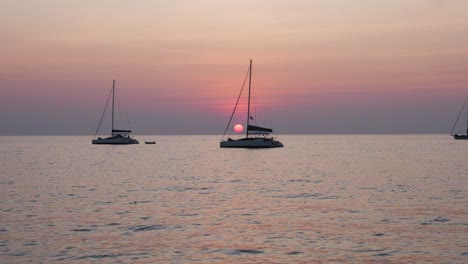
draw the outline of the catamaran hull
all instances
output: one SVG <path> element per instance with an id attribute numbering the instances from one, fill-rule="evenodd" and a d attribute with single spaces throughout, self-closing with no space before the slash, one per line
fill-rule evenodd
<path id="1" fill-rule="evenodd" d="M 135 144 L 139 144 L 139 143 L 136 139 L 130 138 L 106 138 L 104 139 L 96 139 L 92 140 L 92 144 L 102 144 L 119 145 Z"/>
<path id="2" fill-rule="evenodd" d="M 459 140 L 468 140 L 468 135 L 453 135 L 454 139 Z"/>
<path id="3" fill-rule="evenodd" d="M 282 143 L 278 141 L 267 139 L 241 139 L 239 140 L 232 140 L 224 141 L 220 142 L 220 147 L 223 148 L 274 148 L 283 147 Z"/>

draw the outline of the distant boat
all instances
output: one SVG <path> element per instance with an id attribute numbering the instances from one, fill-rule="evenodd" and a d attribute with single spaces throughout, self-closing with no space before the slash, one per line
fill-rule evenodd
<path id="1" fill-rule="evenodd" d="M 468 97 L 467 97 L 458 116 L 456 121 L 454 125 L 450 134 L 452 136 L 457 140 L 468 140 L 468 107 L 467 103 L 468 101 Z M 466 116 L 467 114 L 466 121 L 466 133 L 465 135 L 461 134 L 453 134 L 454 129 L 456 128 L 457 124 L 459 121 L 462 114 L 465 109 L 466 109 Z"/>
<path id="2" fill-rule="evenodd" d="M 106 138 L 102 138 L 98 137 L 97 139 L 92 139 L 92 144 L 110 144 L 114 145 L 131 144 L 140 144 L 136 139 L 130 137 L 131 130 L 114 129 L 114 112 L 115 84 L 115 80 L 113 80 L 113 84 L 111 92 L 112 98 L 112 119 L 111 132 L 111 136 Z M 107 101 L 106 106 L 100 120 L 95 136 L 96 136 L 99 130 L 100 126 L 107 108 L 108 102 L 111 96 L 109 96 Z"/>
<path id="3" fill-rule="evenodd" d="M 245 138 L 238 139 L 234 139 L 228 138 L 227 140 L 223 140 L 226 133 L 230 126 L 233 117 L 237 108 L 243 89 L 243 86 L 242 88 L 228 124 L 222 139 L 220 143 L 220 148 L 270 148 L 283 147 L 283 144 L 279 141 L 272 137 L 268 135 L 274 131 L 270 128 L 266 128 L 258 126 L 250 125 L 250 120 L 253 119 L 250 114 L 251 85 L 252 69 L 252 60 L 250 60 L 249 71 L 249 85 L 248 102 L 248 106 L 246 126 L 246 134 Z"/>
<path id="4" fill-rule="evenodd" d="M 145 144 L 156 144 L 156 142 L 154 141 L 145 141 Z"/>

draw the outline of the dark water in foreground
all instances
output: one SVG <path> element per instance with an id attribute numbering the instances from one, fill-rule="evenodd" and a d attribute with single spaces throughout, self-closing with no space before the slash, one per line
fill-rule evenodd
<path id="1" fill-rule="evenodd" d="M 218 136 L 138 136 L 139 141 L 156 140 L 157 145 L 109 146 L 90 145 L 91 137 L 0 137 L 0 263 L 56 262 L 77 263 L 192 263 L 350 263 L 468 263 L 468 142 L 456 141 L 445 135 L 385 135 L 337 136 L 279 136 L 286 148 L 265 150 L 220 149 Z"/>

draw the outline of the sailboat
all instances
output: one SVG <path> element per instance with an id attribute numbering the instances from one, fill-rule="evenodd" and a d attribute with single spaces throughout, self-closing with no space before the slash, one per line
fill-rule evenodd
<path id="1" fill-rule="evenodd" d="M 97 137 L 99 138 L 92 140 L 92 144 L 110 144 L 114 145 L 131 144 L 139 144 L 139 142 L 135 139 L 130 136 L 131 130 L 114 129 L 114 112 L 115 84 L 115 80 L 113 80 L 113 84 L 111 92 L 112 98 L 112 116 L 111 135 L 106 138 Z M 105 114 L 110 97 L 109 95 L 105 108 L 100 120 L 95 136 L 96 137 L 102 122 L 104 115 Z"/>
<path id="2" fill-rule="evenodd" d="M 247 118 L 246 133 L 245 138 L 238 139 L 234 139 L 228 138 L 227 140 L 223 140 L 226 133 L 230 126 L 233 117 L 237 108 L 239 101 L 241 95 L 243 90 L 243 86 L 242 88 L 229 121 L 222 139 L 220 143 L 220 148 L 270 148 L 283 147 L 282 143 L 269 135 L 274 131 L 270 128 L 266 128 L 249 124 L 252 118 L 250 114 L 250 110 L 252 74 L 252 60 L 250 60 L 249 71 L 249 82 L 248 103 Z"/>
<path id="3" fill-rule="evenodd" d="M 467 103 L 468 101 L 468 97 L 467 97 L 460 112 L 454 125 L 450 133 L 450 135 L 454 137 L 454 139 L 459 140 L 468 140 L 468 107 Z M 453 132 L 465 108 L 466 108 L 467 119 L 466 128 L 466 133 L 465 135 L 461 134 L 462 135 L 457 134 L 453 134 Z"/>

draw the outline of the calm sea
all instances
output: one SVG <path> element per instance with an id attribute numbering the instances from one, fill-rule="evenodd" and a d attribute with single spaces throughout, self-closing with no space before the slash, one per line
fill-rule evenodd
<path id="1" fill-rule="evenodd" d="M 156 145 L 105 146 L 91 144 L 92 137 L 80 136 L 4 136 L 0 137 L 0 263 L 45 263 L 52 262 L 77 263 L 291 263 L 468 263 L 468 141 L 456 141 L 446 135 L 288 135 L 277 137 L 285 144 L 285 148 L 252 150 L 219 148 L 220 136 L 136 136 L 140 141 L 157 140 Z"/>

